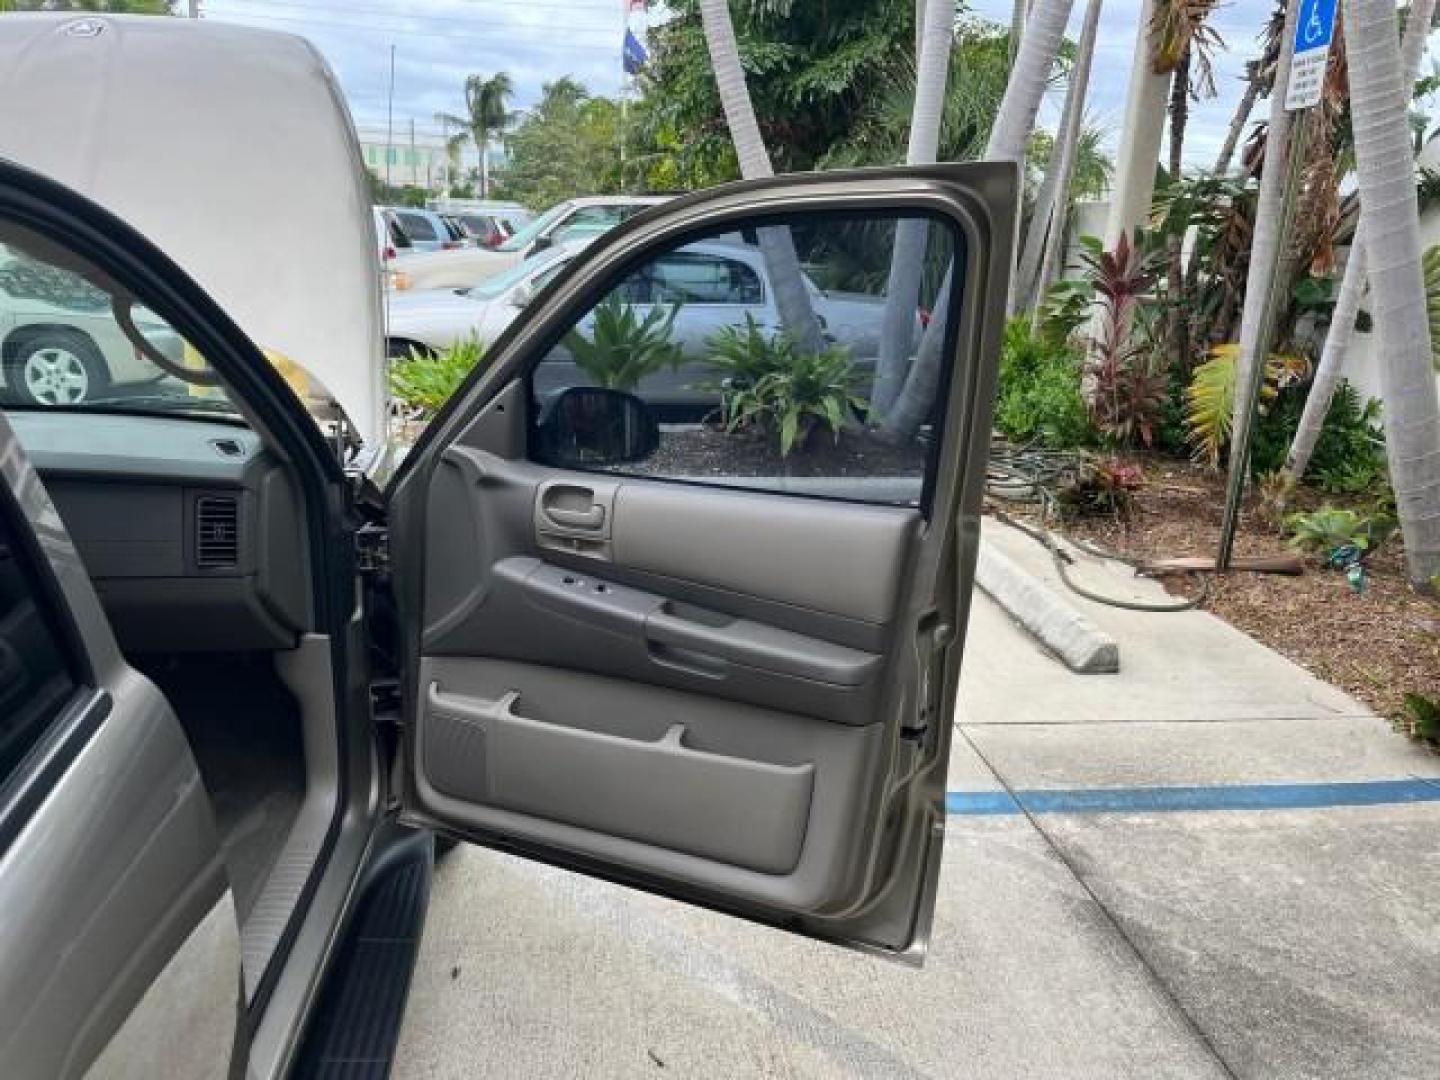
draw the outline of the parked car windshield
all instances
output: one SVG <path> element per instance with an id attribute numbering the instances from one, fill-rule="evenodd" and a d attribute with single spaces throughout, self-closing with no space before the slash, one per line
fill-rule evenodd
<path id="1" fill-rule="evenodd" d="M 565 202 L 553 207 L 518 231 L 504 243 L 498 246 L 496 250 L 504 252 L 522 251 L 536 238 L 544 233 L 556 222 L 570 212 L 572 204 Z"/>
<path id="2" fill-rule="evenodd" d="M 131 299 L 95 284 L 105 279 L 71 256 L 46 258 L 26 250 L 20 242 L 0 243 L 0 339 L 3 343 L 3 403 L 9 408 L 132 411 L 198 415 L 240 415 L 205 359 L 159 316 Z"/>

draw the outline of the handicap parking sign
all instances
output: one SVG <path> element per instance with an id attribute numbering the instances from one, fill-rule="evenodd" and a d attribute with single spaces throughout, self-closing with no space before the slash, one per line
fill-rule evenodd
<path id="1" fill-rule="evenodd" d="M 1335 24 L 1338 0 L 1301 0 L 1295 27 L 1292 62 L 1286 94 L 1285 105 L 1287 110 L 1295 111 L 1313 106 L 1320 101 Z"/>

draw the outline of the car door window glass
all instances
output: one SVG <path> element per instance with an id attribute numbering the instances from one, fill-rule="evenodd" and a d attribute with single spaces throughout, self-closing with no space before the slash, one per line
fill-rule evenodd
<path id="1" fill-rule="evenodd" d="M 41 580 L 27 544 L 22 543 L 25 527 L 7 493 L 0 492 L 0 784 L 4 783 L 61 712 L 78 686 L 74 664 L 62 644 L 53 615 L 37 584 Z"/>
<path id="2" fill-rule="evenodd" d="M 562 335 L 531 372 L 536 408 L 532 455 L 543 462 L 662 479 L 902 505 L 919 505 L 934 437 L 932 415 L 948 378 L 947 324 L 940 295 L 962 279 L 963 253 L 954 228 L 938 219 L 831 214 L 794 215 L 781 225 L 749 223 L 685 241 L 629 269 L 604 298 Z M 589 387 L 605 392 L 563 402 L 566 391 Z M 607 447 L 624 447 L 624 461 L 606 459 Z M 588 425 L 586 431 L 564 430 L 570 420 Z M 653 424 L 654 442 L 637 434 Z M 634 399 L 623 410 L 615 392 Z"/>
<path id="3" fill-rule="evenodd" d="M 159 316 L 108 285 L 105 278 L 72 254 L 55 249 L 13 226 L 0 231 L 0 405 L 24 409 L 84 409 L 232 417 L 240 416 L 205 359 Z"/>
<path id="4" fill-rule="evenodd" d="M 440 239 L 431 222 L 427 217 L 415 213 L 397 212 L 397 217 L 406 233 L 412 241 L 434 241 Z"/>
<path id="5" fill-rule="evenodd" d="M 759 271 L 748 263 L 736 259 L 694 254 L 678 253 L 656 261 L 654 268 L 659 302 L 691 304 L 760 304 L 763 292 Z"/>

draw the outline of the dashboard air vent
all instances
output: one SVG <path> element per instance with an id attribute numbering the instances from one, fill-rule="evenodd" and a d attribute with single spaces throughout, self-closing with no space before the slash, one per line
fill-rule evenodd
<path id="1" fill-rule="evenodd" d="M 205 495 L 197 498 L 195 504 L 195 554 L 197 566 L 204 569 L 234 568 L 238 564 L 239 548 L 239 498 L 231 495 Z"/>

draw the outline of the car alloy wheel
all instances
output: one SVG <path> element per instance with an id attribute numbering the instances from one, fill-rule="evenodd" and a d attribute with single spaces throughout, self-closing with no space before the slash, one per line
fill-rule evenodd
<path id="1" fill-rule="evenodd" d="M 27 395 L 38 403 L 49 405 L 67 405 L 82 402 L 90 395 L 90 377 L 83 358 L 66 345 L 53 344 L 32 349 L 23 362 L 21 373 Z"/>

